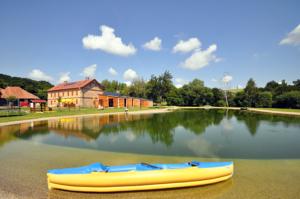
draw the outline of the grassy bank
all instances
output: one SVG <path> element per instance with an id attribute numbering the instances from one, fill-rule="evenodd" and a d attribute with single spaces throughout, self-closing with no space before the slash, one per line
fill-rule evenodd
<path id="1" fill-rule="evenodd" d="M 277 112 L 275 111 L 284 112 L 289 112 L 296 113 L 300 113 L 300 109 L 295 109 L 281 108 L 254 108 L 258 110 L 274 111 Z"/>
<path id="2" fill-rule="evenodd" d="M 79 108 L 73 109 L 75 108 L 69 109 L 66 108 L 62 109 L 57 109 L 52 111 L 42 112 L 30 113 L 30 112 L 23 115 L 18 116 L 0 117 L 0 123 L 18 121 L 36 119 L 54 117 L 78 115 L 97 114 L 106 113 L 110 113 L 123 112 L 126 110 L 123 108 L 108 108 L 103 110 L 99 110 L 94 108 Z M 156 109 L 158 109 L 159 108 L 150 107 L 148 108 L 129 108 L 128 112 L 136 111 Z M 22 111 L 26 111 L 28 110 L 24 110 Z"/>

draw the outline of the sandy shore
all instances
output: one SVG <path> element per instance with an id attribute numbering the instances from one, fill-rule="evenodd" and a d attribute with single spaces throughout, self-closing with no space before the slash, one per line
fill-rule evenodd
<path id="1" fill-rule="evenodd" d="M 275 160 L 257 160 L 229 159 L 234 161 L 235 167 L 235 173 L 232 179 L 227 181 L 211 185 L 180 189 L 135 192 L 113 193 L 108 194 L 102 193 L 88 193 L 72 192 L 57 190 L 48 191 L 46 174 L 48 169 L 70 167 L 86 165 L 95 162 L 102 162 L 108 165 L 117 165 L 141 162 L 160 162 L 169 163 L 184 162 L 192 160 L 207 161 L 227 161 L 227 159 L 209 158 L 168 156 L 149 155 L 122 153 L 102 151 L 56 146 L 19 140 L 21 141 L 9 143 L 2 147 L 0 155 L 1 162 L 0 167 L 1 172 L 0 185 L 0 198 L 66 198 L 79 199 L 88 198 L 99 199 L 108 198 L 112 199 L 161 198 L 202 198 L 211 199 L 222 198 L 226 199 L 239 198 L 298 198 L 300 191 L 299 187 L 300 171 L 299 169 L 300 161 L 296 159 L 292 160 L 281 159 Z"/>

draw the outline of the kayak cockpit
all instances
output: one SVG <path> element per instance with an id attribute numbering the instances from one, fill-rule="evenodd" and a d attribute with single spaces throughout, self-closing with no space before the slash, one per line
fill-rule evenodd
<path id="1" fill-rule="evenodd" d="M 53 169 L 48 171 L 48 173 L 53 174 L 88 174 L 94 172 L 119 172 L 140 171 L 150 171 L 154 170 L 171 169 L 182 169 L 191 167 L 206 168 L 229 166 L 234 163 L 230 162 L 202 162 L 192 161 L 190 162 L 183 163 L 167 164 L 151 164 L 145 163 L 133 164 L 114 166 L 107 166 L 100 163 L 94 163 L 87 166 L 85 166 L 73 168 Z"/>

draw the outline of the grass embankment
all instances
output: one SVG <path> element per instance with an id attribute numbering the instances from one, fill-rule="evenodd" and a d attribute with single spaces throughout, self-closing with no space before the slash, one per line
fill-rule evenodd
<path id="1" fill-rule="evenodd" d="M 254 109 L 261 110 L 271 111 L 282 112 L 287 112 L 300 113 L 300 109 L 295 109 L 281 108 L 256 108 Z"/>
<path id="2" fill-rule="evenodd" d="M 98 114 L 105 113 L 110 113 L 123 112 L 126 110 L 123 108 L 108 108 L 103 110 L 99 110 L 95 108 L 75 108 L 67 109 L 69 108 L 65 108 L 61 109 L 56 109 L 52 111 L 29 113 L 27 113 L 23 115 L 18 116 L 0 117 L 0 123 L 18 121 L 36 119 L 54 117 L 78 115 Z M 150 107 L 148 108 L 130 108 L 129 107 L 128 112 L 146 110 L 155 109 L 159 109 L 156 107 Z"/>

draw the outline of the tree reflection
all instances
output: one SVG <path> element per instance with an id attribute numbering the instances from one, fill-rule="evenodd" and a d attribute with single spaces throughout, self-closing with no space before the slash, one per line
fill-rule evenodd
<path id="1" fill-rule="evenodd" d="M 197 135 L 203 134 L 209 126 L 219 125 L 223 119 L 229 120 L 234 117 L 240 122 L 245 124 L 250 134 L 254 136 L 256 134 L 261 122 L 267 122 L 271 125 L 283 124 L 287 127 L 293 125 L 300 128 L 300 117 L 291 117 L 266 114 L 260 114 L 242 111 L 228 111 L 219 109 L 221 110 L 183 110 L 171 112 L 163 114 L 122 114 L 106 115 L 95 117 L 77 117 L 56 119 L 45 121 L 43 121 L 0 127 L 0 147 L 6 143 L 19 138 L 26 139 L 31 139 L 33 136 L 52 133 L 59 135 L 65 138 L 70 137 L 75 137 L 86 141 L 90 141 L 100 139 L 101 135 L 107 135 L 118 134 L 126 131 L 132 133 L 136 138 L 140 137 L 149 136 L 153 143 L 162 143 L 167 146 L 171 146 L 173 142 L 177 127 L 181 127 Z"/>

